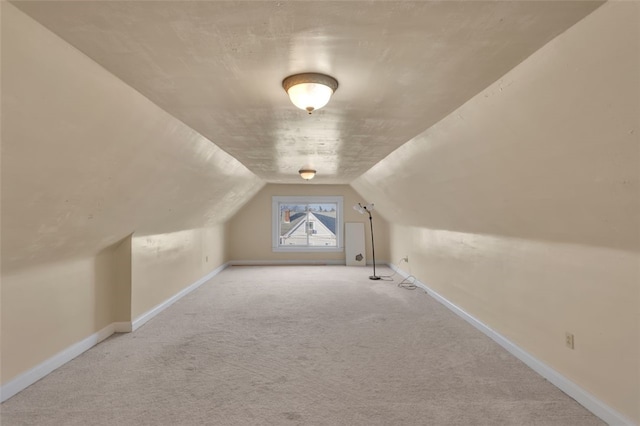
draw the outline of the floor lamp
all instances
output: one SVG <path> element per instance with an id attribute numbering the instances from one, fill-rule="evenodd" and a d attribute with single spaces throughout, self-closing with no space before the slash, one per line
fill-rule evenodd
<path id="1" fill-rule="evenodd" d="M 374 280 L 379 280 L 382 278 L 376 275 L 375 249 L 374 244 L 374 238 L 372 216 L 371 211 L 372 213 L 374 206 L 373 202 L 363 206 L 360 202 L 359 204 L 354 205 L 354 210 L 355 210 L 362 214 L 367 213 L 369 217 L 371 230 L 372 247 L 373 265 L 373 275 L 368 278 Z"/>

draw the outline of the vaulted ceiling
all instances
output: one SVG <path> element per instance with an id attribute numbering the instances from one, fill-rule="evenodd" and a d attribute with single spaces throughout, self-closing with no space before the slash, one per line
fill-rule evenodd
<path id="1" fill-rule="evenodd" d="M 313 183 L 349 183 L 404 143 L 414 138 L 491 84 L 539 48 L 603 4 L 599 1 L 299 1 L 14 1 L 15 5 L 139 92 L 240 161 L 263 180 L 275 183 L 299 183 L 298 169 L 309 165 L 319 172 Z M 321 72 L 335 77 L 340 85 L 329 105 L 310 116 L 291 105 L 281 85 L 283 78 L 301 72 Z"/>

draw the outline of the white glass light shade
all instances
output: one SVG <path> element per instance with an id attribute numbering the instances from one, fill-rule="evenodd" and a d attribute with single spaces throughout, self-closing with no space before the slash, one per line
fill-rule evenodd
<path id="1" fill-rule="evenodd" d="M 359 213 L 364 214 L 365 212 L 369 212 L 373 211 L 374 207 L 374 203 L 369 203 L 365 205 L 360 204 L 362 203 L 358 203 L 353 206 L 354 210 L 358 211 Z"/>
<path id="2" fill-rule="evenodd" d="M 337 88 L 339 83 L 333 78 L 324 74 L 310 73 L 304 73 L 291 76 L 284 79 L 283 83 L 283 87 L 287 92 L 293 104 L 300 109 L 308 111 L 309 113 L 326 105 Z"/>
<path id="3" fill-rule="evenodd" d="M 303 179 L 308 180 L 312 179 L 315 176 L 316 172 L 315 170 L 309 169 L 302 169 L 298 171 L 300 175 Z"/>
<path id="4" fill-rule="evenodd" d="M 316 83 L 303 83 L 291 87 L 288 91 L 289 96 L 293 104 L 300 109 L 310 112 L 321 108 L 328 103 L 334 91 L 330 87 Z"/>

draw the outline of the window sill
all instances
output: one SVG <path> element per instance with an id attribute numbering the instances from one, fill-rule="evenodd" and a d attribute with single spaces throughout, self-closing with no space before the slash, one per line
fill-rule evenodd
<path id="1" fill-rule="evenodd" d="M 337 247 L 272 247 L 272 252 L 343 252 L 345 248 Z"/>

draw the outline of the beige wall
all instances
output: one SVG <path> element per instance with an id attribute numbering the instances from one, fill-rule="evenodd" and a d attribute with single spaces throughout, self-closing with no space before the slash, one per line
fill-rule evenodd
<path id="1" fill-rule="evenodd" d="M 132 303 L 136 308 L 133 315 L 192 282 L 197 274 L 211 271 L 223 262 L 220 226 L 262 187 L 263 182 L 230 156 L 130 88 L 100 66 L 6 2 L 2 2 L 2 156 L 1 160 L 2 278 L 2 384 L 113 322 L 132 320 Z M 174 251 L 158 249 L 164 235 L 176 235 L 195 233 L 196 246 L 183 249 L 177 262 Z M 208 253 L 211 260 L 187 274 L 184 269 L 158 268 L 166 255 L 167 265 L 184 268 L 201 264 Z M 144 245 L 147 237 L 155 243 Z M 201 241 L 211 236 L 211 244 Z"/>
<path id="2" fill-rule="evenodd" d="M 388 261 L 409 254 L 411 272 L 458 305 L 622 413 L 640 423 L 640 337 L 638 155 L 640 82 L 637 3 L 615 2 L 604 5 L 440 123 L 395 152 L 350 186 L 306 185 L 265 185 L 242 165 L 7 3 L 2 1 L 2 286 L 1 290 L 2 384 L 114 321 L 129 321 L 151 309 L 227 260 L 344 260 L 344 253 L 272 253 L 271 248 L 271 196 L 276 195 L 344 195 L 345 222 L 368 222 L 350 207 L 358 201 L 373 201 L 392 226 L 375 213 L 377 260 Z M 575 333 L 576 350 L 564 348 L 564 331 Z"/>
<path id="3" fill-rule="evenodd" d="M 210 228 L 188 230 L 165 234 L 142 236 L 134 236 L 132 243 L 132 316 L 134 320 L 138 317 L 174 295 L 221 265 L 225 262 L 225 229 L 224 224 Z"/>
<path id="4" fill-rule="evenodd" d="M 130 235 L 117 244 L 113 247 L 111 252 L 113 269 L 113 279 L 112 288 L 115 294 L 112 308 L 113 312 L 113 320 L 116 322 L 132 322 L 132 307 L 131 303 L 132 293 L 132 236 Z"/>
<path id="5" fill-rule="evenodd" d="M 635 422 L 640 422 L 640 268 L 639 145 L 640 131 L 640 3 L 610 2 L 564 33 L 435 126 L 409 142 L 353 182 L 353 187 L 367 198 L 376 199 L 381 213 L 390 220 L 391 258 L 409 254 L 411 272 L 454 303 Z M 564 335 L 567 331 L 575 334 L 575 350 L 565 348 Z"/>
<path id="6" fill-rule="evenodd" d="M 305 260 L 324 260 L 345 261 L 345 252 L 297 253 L 272 251 L 272 196 L 328 196 L 332 195 L 343 196 L 344 222 L 360 222 L 365 223 L 365 240 L 367 261 L 371 263 L 371 238 L 368 216 L 360 214 L 351 208 L 358 202 L 376 202 L 376 199 L 364 199 L 348 185 L 320 185 L 308 183 L 296 185 L 274 184 L 268 184 L 248 203 L 240 210 L 228 224 L 228 260 L 256 261 L 277 260 L 283 261 L 290 260 L 300 261 Z M 374 231 L 377 262 L 385 262 L 389 261 L 388 227 L 387 222 L 374 211 Z"/>
<path id="7" fill-rule="evenodd" d="M 1 294 L 2 299 L 1 326 L 2 350 L 2 382 L 5 383 L 24 371 L 32 368 L 62 350 L 112 323 L 113 292 L 111 288 L 112 282 L 112 265 L 110 255 L 105 253 L 96 257 L 80 258 L 52 264 L 36 265 L 32 268 L 20 270 L 12 274 L 3 274 Z"/>

